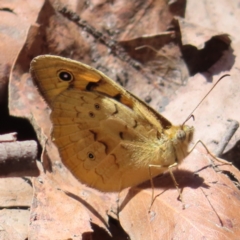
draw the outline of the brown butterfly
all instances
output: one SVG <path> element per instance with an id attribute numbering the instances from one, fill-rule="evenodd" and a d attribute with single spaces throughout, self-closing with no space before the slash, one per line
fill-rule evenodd
<path id="1" fill-rule="evenodd" d="M 181 163 L 188 154 L 188 147 L 193 136 L 194 128 L 184 125 L 173 126 L 169 121 L 138 98 L 117 84 L 101 72 L 82 63 L 57 56 L 43 55 L 33 59 L 30 70 L 34 81 L 51 109 L 51 118 L 53 125 L 52 138 L 59 150 L 63 163 L 73 174 L 78 179 L 89 186 L 105 192 L 116 192 L 128 187 L 137 185 L 162 173 L 169 169 L 176 186 L 177 185 L 171 169 Z"/>

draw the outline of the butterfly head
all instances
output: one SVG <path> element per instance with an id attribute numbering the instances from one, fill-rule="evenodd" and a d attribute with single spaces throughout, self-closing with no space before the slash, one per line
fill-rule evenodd
<path id="1" fill-rule="evenodd" d="M 188 149 L 189 145 L 193 138 L 194 128 L 186 125 L 182 125 L 178 126 L 172 126 L 167 132 L 172 143 L 174 150 L 175 148 L 176 159 L 177 163 L 181 163 L 184 158 L 188 155 Z"/>

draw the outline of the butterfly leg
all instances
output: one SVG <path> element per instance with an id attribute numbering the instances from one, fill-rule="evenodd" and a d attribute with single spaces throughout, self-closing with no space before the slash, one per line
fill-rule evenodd
<path id="1" fill-rule="evenodd" d="M 174 184 L 179 194 L 178 199 L 182 202 L 183 202 L 182 199 L 182 194 L 178 186 L 180 185 L 178 184 L 172 171 L 172 167 L 173 168 L 177 167 L 178 163 L 176 161 L 175 163 L 169 166 L 168 169 Z"/>
<path id="2" fill-rule="evenodd" d="M 150 211 L 152 206 L 155 200 L 155 198 L 158 197 L 153 195 L 155 195 L 154 192 L 154 187 L 153 178 L 151 170 L 152 167 L 157 168 L 161 168 L 164 166 L 158 165 L 148 165 L 149 175 L 151 186 L 152 190 L 151 203 L 149 207 L 149 213 Z"/>
<path id="3" fill-rule="evenodd" d="M 172 168 L 177 167 L 178 163 L 176 161 L 175 163 L 169 166 L 168 169 L 174 184 L 178 192 L 178 194 L 179 194 L 177 199 L 183 203 L 183 208 L 185 208 L 185 206 L 182 196 L 182 189 L 181 189 L 178 187 L 179 185 L 177 182 L 175 177 L 172 171 Z"/>
<path id="4" fill-rule="evenodd" d="M 200 140 L 198 140 L 190 150 L 188 153 L 189 154 L 192 152 L 198 143 L 201 143 L 207 152 L 212 158 L 221 163 L 229 165 L 232 165 L 232 163 L 225 160 L 217 157 L 209 151 L 206 145 Z"/>
<path id="5" fill-rule="evenodd" d="M 170 175 L 177 190 L 179 194 L 178 198 L 181 202 L 182 200 L 182 195 L 177 182 L 172 171 L 172 167 L 173 168 L 177 167 L 178 163 L 175 163 L 167 167 L 159 165 L 150 165 L 148 166 L 149 171 L 149 175 L 152 189 L 152 193 L 151 202 L 149 209 L 149 212 L 155 200 L 158 195 L 156 197 L 154 193 L 154 188 L 153 177 L 151 171 L 151 169 L 152 167 L 157 168 L 168 168 L 168 169 L 170 173 Z"/>

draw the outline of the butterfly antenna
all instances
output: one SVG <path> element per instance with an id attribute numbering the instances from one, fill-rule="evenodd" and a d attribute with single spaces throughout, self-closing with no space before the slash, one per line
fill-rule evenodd
<path id="1" fill-rule="evenodd" d="M 231 76 L 228 74 L 224 74 L 226 75 L 221 76 L 219 79 L 213 86 L 209 91 L 198 104 L 193 110 L 183 123 L 182 126 L 183 127 L 186 122 L 191 118 L 193 118 L 194 121 L 195 119 L 193 114 L 194 112 L 205 99 L 215 87 L 222 79 L 228 76 Z"/>

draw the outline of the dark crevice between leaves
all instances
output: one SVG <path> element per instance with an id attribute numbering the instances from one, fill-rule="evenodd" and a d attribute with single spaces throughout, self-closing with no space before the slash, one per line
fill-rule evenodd
<path id="1" fill-rule="evenodd" d="M 232 162 L 233 165 L 240 170 L 240 140 L 238 141 L 237 141 L 235 145 L 228 151 L 221 155 L 220 158 L 222 158 L 230 162 Z"/>
<path id="2" fill-rule="evenodd" d="M 220 156 L 222 158 L 232 163 L 236 168 L 240 169 L 240 139 L 234 146 L 234 147 L 230 149 L 230 150 Z M 240 184 L 238 180 L 231 171 L 222 170 L 221 173 L 225 174 L 236 186 L 240 191 Z"/>
<path id="3" fill-rule="evenodd" d="M 222 56 L 224 52 L 225 51 L 229 49 L 229 44 L 228 44 L 224 42 L 216 36 L 217 37 L 212 37 L 210 40 L 205 43 L 205 47 L 204 48 L 199 50 L 194 46 L 190 45 L 186 45 L 182 47 L 183 58 L 187 64 L 189 71 L 190 75 L 192 76 L 199 72 L 204 72 L 206 71 L 218 61 Z"/>
<path id="4" fill-rule="evenodd" d="M 110 234 L 105 231 L 104 229 L 93 223 L 91 223 L 91 228 L 92 226 L 93 232 L 91 233 L 87 233 L 83 234 L 83 240 L 85 239 L 89 239 L 90 235 L 92 240 L 103 240 L 101 239 L 107 240 L 130 240 L 130 238 L 126 232 L 124 231 L 119 222 L 115 219 L 109 216 L 109 229 Z"/>
<path id="5" fill-rule="evenodd" d="M 240 191 L 240 184 L 238 180 L 234 175 L 232 172 L 224 170 L 222 170 L 221 173 L 226 175 L 236 186 Z"/>
<path id="6" fill-rule="evenodd" d="M 7 104 L 4 100 L 5 103 L 0 105 L 0 115 L 1 113 L 0 122 L 0 134 L 5 134 L 15 132 L 17 133 L 17 140 L 20 141 L 33 140 L 37 142 L 38 148 L 38 154 L 37 158 L 39 159 L 40 158 L 41 150 L 42 150 L 41 146 L 38 141 L 36 134 L 32 126 L 28 120 L 23 118 L 16 117 L 10 116 L 8 110 Z"/>
<path id="7" fill-rule="evenodd" d="M 227 152 L 221 155 L 220 158 L 222 158 L 227 161 L 233 164 L 236 168 L 240 169 L 240 160 L 239 162 L 240 156 L 240 150 L 239 152 L 240 146 L 240 141 L 238 141 L 232 149 L 231 149 Z M 229 171 L 225 170 L 220 170 L 214 169 L 228 177 L 236 186 L 240 191 L 240 183 L 233 173 Z"/>
<path id="8" fill-rule="evenodd" d="M 215 168 L 216 172 L 223 174 L 229 178 L 240 191 L 240 184 L 238 180 L 232 172 L 225 170 L 216 170 Z"/>
<path id="9" fill-rule="evenodd" d="M 220 158 L 225 159 L 227 161 L 228 161 L 233 164 L 236 168 L 240 169 L 240 160 L 239 162 L 240 156 L 240 139 L 234 146 L 233 148 L 232 148 L 227 152 L 221 155 L 220 154 Z M 228 177 L 236 186 L 240 191 L 240 183 L 233 173 L 229 171 L 225 170 L 219 170 L 219 172 L 220 172 Z"/>

